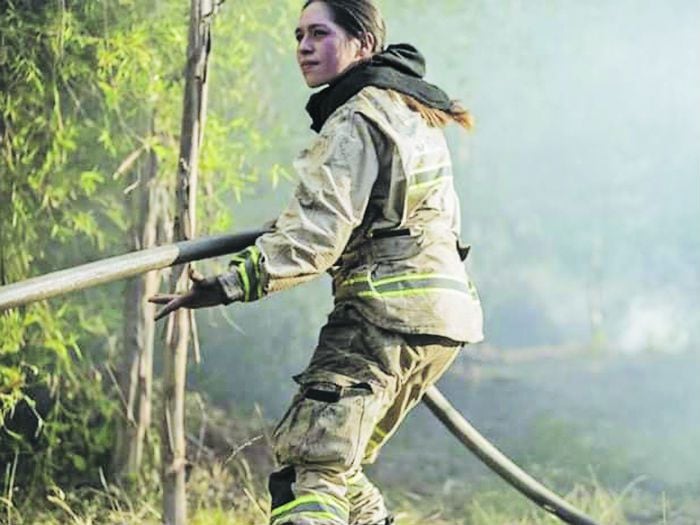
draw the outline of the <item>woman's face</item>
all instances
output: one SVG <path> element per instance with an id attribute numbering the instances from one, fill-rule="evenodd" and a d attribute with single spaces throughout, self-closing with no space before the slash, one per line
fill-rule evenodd
<path id="1" fill-rule="evenodd" d="M 349 67 L 360 60 L 369 57 L 372 53 L 356 38 L 350 37 L 346 31 L 335 23 L 329 7 L 322 1 L 317 1 L 310 4 L 302 11 L 298 26 L 295 31 L 297 42 L 297 60 L 308 87 L 316 87 L 329 83 Z"/>

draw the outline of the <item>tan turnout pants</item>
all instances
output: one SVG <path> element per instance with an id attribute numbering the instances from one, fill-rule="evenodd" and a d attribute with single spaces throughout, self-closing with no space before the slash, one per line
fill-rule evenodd
<path id="1" fill-rule="evenodd" d="M 283 468 L 271 475 L 269 486 L 272 499 L 271 525 L 365 525 L 385 523 L 389 515 L 380 492 L 362 472 L 362 465 L 374 462 L 381 447 L 393 434 L 410 409 L 418 403 L 427 388 L 434 384 L 456 357 L 461 343 L 435 336 L 407 335 L 385 330 L 369 323 L 350 305 L 338 305 L 321 331 L 318 345 L 307 369 L 295 378 L 301 387 L 273 434 L 276 457 Z"/>

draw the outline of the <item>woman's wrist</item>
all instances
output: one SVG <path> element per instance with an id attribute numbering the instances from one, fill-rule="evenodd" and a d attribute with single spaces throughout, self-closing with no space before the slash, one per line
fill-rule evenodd
<path id="1" fill-rule="evenodd" d="M 222 298 L 223 304 L 229 304 L 233 302 L 240 301 L 244 296 L 243 288 L 240 282 L 240 278 L 237 271 L 230 271 L 216 276 L 215 278 L 221 288 Z"/>

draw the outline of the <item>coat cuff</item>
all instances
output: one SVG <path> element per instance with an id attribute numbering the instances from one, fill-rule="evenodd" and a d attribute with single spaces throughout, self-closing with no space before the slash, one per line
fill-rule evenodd
<path id="1" fill-rule="evenodd" d="M 258 247 L 253 245 L 233 255 L 229 267 L 229 272 L 222 275 L 222 285 L 231 302 L 236 301 L 250 302 L 255 301 L 266 295 L 266 288 L 263 275 L 262 266 L 263 257 Z"/>

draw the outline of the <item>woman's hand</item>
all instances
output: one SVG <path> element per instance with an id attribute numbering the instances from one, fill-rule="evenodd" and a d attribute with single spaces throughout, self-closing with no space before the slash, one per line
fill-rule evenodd
<path id="1" fill-rule="evenodd" d="M 217 277 L 204 277 L 193 269 L 189 269 L 189 277 L 192 282 L 192 287 L 186 294 L 156 294 L 147 300 L 152 303 L 165 305 L 155 316 L 156 321 L 166 316 L 172 312 L 182 307 L 193 309 L 214 306 L 231 302 L 226 295 L 222 286 Z"/>

